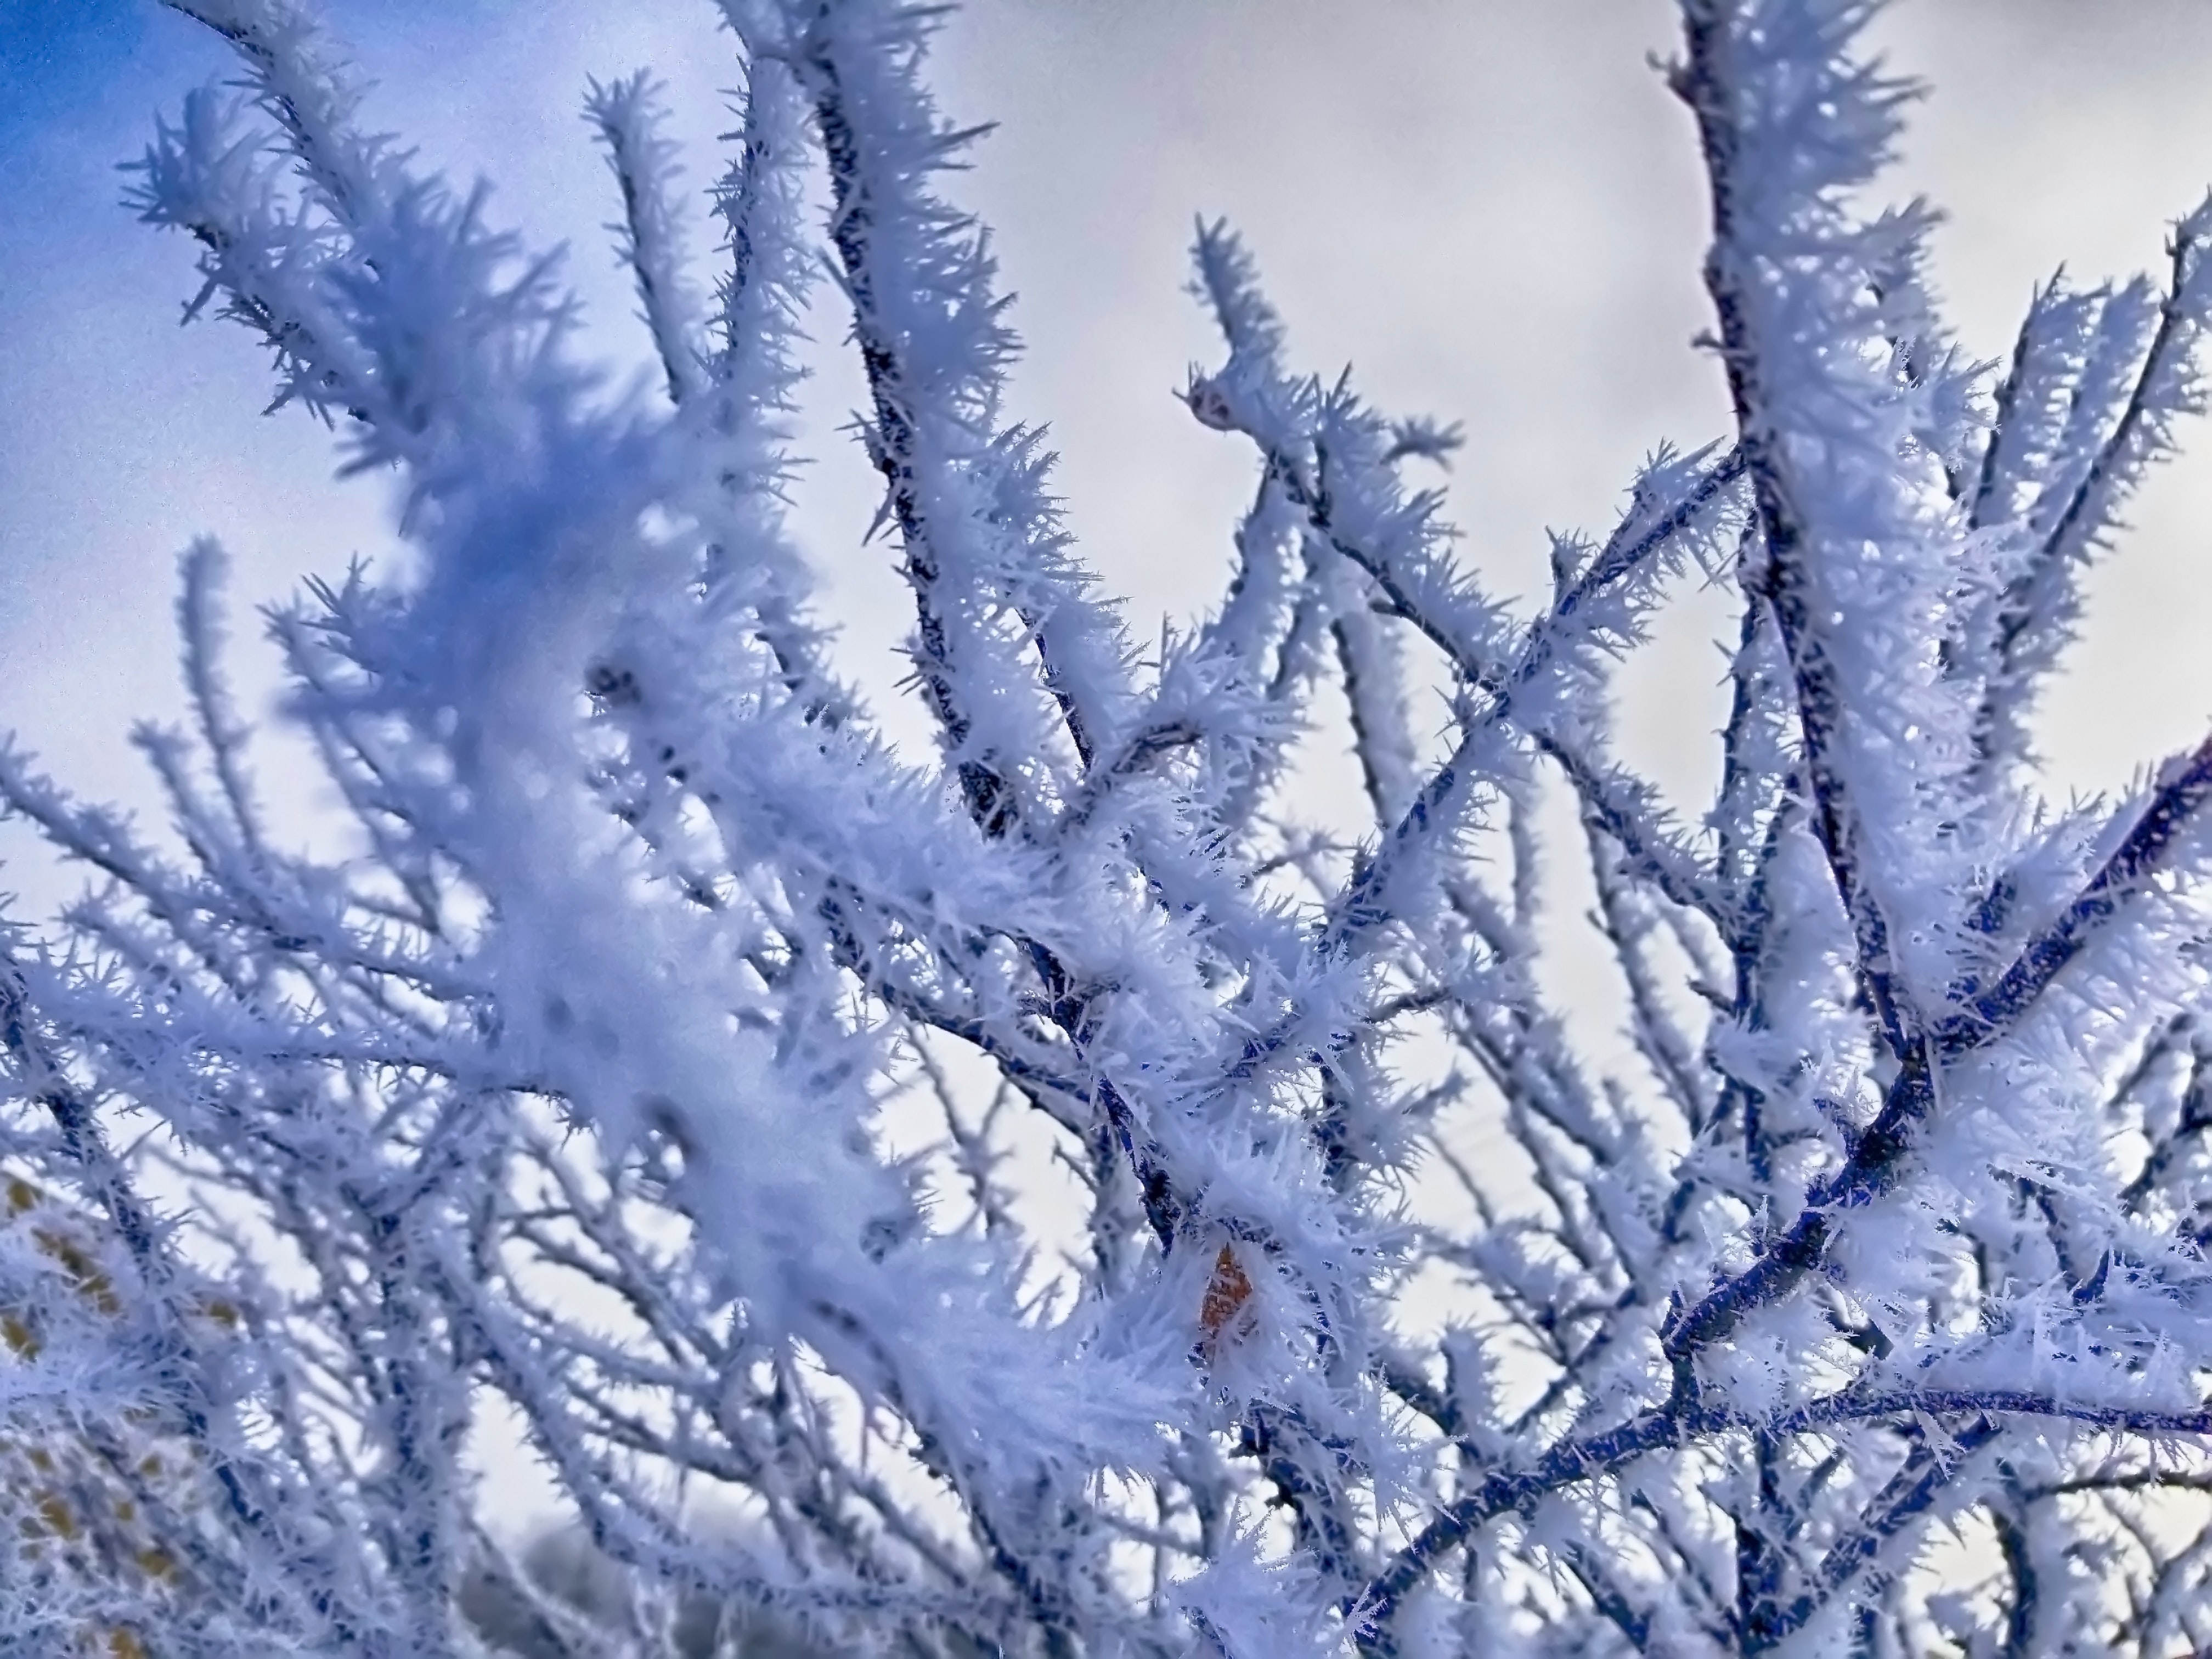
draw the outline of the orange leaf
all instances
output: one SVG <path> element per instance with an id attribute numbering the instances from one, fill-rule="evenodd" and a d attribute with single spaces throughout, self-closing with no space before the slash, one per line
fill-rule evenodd
<path id="1" fill-rule="evenodd" d="M 1252 1285 L 1231 1244 L 1224 1243 L 1219 1253 L 1200 1309 L 1200 1324 L 1205 1334 L 1204 1346 L 1209 1358 L 1224 1329 L 1234 1322 L 1252 1296 Z"/>

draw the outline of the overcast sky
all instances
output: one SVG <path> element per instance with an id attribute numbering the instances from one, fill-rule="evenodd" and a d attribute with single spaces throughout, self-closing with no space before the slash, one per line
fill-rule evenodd
<path id="1" fill-rule="evenodd" d="M 1546 526 L 1604 530 L 1635 459 L 1662 438 L 1694 445 L 1724 429 L 1717 368 L 1688 343 L 1705 319 L 1696 274 L 1705 231 L 1689 125 L 1646 64 L 1670 44 L 1670 7 L 1651 0 L 976 0 L 946 26 L 937 80 L 952 116 L 1000 122 L 958 192 L 992 222 L 1030 352 L 1015 386 L 1018 412 L 1054 423 L 1073 526 L 1141 635 L 1218 595 L 1251 463 L 1233 442 L 1199 429 L 1167 397 L 1191 359 L 1215 355 L 1206 325 L 1181 291 L 1192 215 L 1225 214 L 1249 234 L 1305 365 L 1330 371 L 1348 361 L 1382 406 L 1464 420 L 1472 438 L 1454 495 L 1468 554 L 1506 592 L 1536 585 Z M 258 602 L 390 542 L 377 486 L 332 484 L 327 438 L 295 410 L 263 419 L 266 369 L 241 330 L 175 325 L 193 286 L 187 246 L 131 223 L 113 169 L 221 59 L 189 27 L 143 0 L 0 0 L 0 720 L 93 793 L 138 793 L 118 738 L 133 716 L 175 709 L 169 617 L 174 554 L 196 532 L 219 534 L 240 557 L 239 599 Z M 1934 83 L 1895 182 L 1949 209 L 1938 272 L 1970 347 L 1998 356 L 2032 285 L 2063 259 L 2083 278 L 2156 264 L 2163 228 L 2212 181 L 2212 6 L 2201 0 L 1920 0 L 1882 25 L 1897 64 Z M 670 79 L 703 188 L 733 63 L 708 5 L 679 0 L 333 0 L 327 13 L 378 82 L 368 118 L 420 144 L 425 161 L 495 181 L 495 215 L 541 245 L 566 240 L 593 352 L 628 375 L 647 361 L 602 232 L 611 192 L 575 110 L 583 78 L 650 64 Z M 2087 641 L 2044 725 L 2056 776 L 2069 787 L 2121 782 L 2136 760 L 2191 742 L 2212 708 L 2203 531 L 2212 524 L 2212 434 L 2199 457 L 2167 470 L 2139 503 L 2139 532 L 2098 577 Z M 826 313 L 804 522 L 854 670 L 889 703 L 906 612 L 884 545 L 859 545 L 877 495 L 838 425 L 859 390 Z M 1717 711 L 1711 605 L 1666 636 L 1624 681 L 1626 742 L 1686 792 L 1701 777 Z"/>

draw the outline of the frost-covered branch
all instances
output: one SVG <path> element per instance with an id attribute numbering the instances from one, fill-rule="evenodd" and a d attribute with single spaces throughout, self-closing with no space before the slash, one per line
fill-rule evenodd
<path id="1" fill-rule="evenodd" d="M 643 321 L 651 333 L 672 402 L 681 403 L 701 390 L 699 349 L 694 343 L 693 305 L 682 273 L 681 228 L 671 192 L 675 180 L 677 146 L 659 132 L 666 116 L 659 88 L 643 70 L 605 84 L 590 82 L 585 112 L 604 149 L 621 195 L 623 217 L 615 228 L 618 253 L 633 275 Z"/>
<path id="2" fill-rule="evenodd" d="M 1695 450 L 1656 445 L 1604 538 L 1553 537 L 1548 592 L 1509 604 L 1445 512 L 1457 427 L 1376 413 L 1340 378 L 1303 375 L 1241 242 L 1202 222 L 1194 265 L 1227 357 L 1188 383 L 1188 412 L 1249 445 L 1254 477 L 1215 605 L 1140 656 L 1061 519 L 1042 435 L 1003 412 L 1018 344 L 986 232 L 951 198 L 981 137 L 939 112 L 926 76 L 938 12 L 900 0 L 723 0 L 738 55 L 712 303 L 691 297 L 659 89 L 642 73 L 587 95 L 623 202 L 615 229 L 670 396 L 616 392 L 580 362 L 556 270 L 363 125 L 367 93 L 295 0 L 173 0 L 236 52 L 241 80 L 159 126 L 131 199 L 198 246 L 199 295 L 271 353 L 276 395 L 337 425 L 348 465 L 393 469 L 408 568 L 355 568 L 270 615 L 291 724 L 331 784 L 325 817 L 290 839 L 255 791 L 273 763 L 229 687 L 216 544 L 185 554 L 179 616 L 189 720 L 137 731 L 166 822 L 80 802 L 16 744 L 0 744 L 0 805 L 89 884 L 51 923 L 0 932 L 0 1521 L 11 1543 L 0 1648 L 91 1637 L 117 1653 L 805 1651 L 957 1656 L 1929 1651 L 2160 1653 L 2203 1646 L 2212 1534 L 2183 1511 L 2212 1483 L 2212 1100 L 2203 837 L 2212 744 L 2169 763 L 2118 805 L 2047 807 L 2027 738 L 2034 696 L 2075 618 L 2080 568 L 2198 396 L 2203 211 L 2176 229 L 2169 283 L 2041 289 L 2001 374 L 1952 341 L 1930 297 L 1926 209 L 1869 205 L 1912 90 L 1866 57 L 1857 0 L 1687 0 L 1674 68 L 1711 185 L 1709 287 L 1736 430 Z M 799 536 L 801 321 L 825 272 L 849 312 L 878 512 L 915 605 L 913 684 L 938 744 L 902 755 L 840 669 Z M 1693 814 L 1628 765 L 1612 738 L 1613 669 L 1691 580 L 1735 597 L 1716 798 Z M 505 1548 L 471 1437 L 507 1423 L 557 1492 L 558 1530 Z M 1307 763 L 1334 747 L 1359 778 L 1349 803 L 1304 799 Z M 1595 896 L 1587 940 L 1556 902 L 1567 870 Z"/>

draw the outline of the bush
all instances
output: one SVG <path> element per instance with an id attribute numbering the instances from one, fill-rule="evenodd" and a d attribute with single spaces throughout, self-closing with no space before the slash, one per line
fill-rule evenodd
<path id="1" fill-rule="evenodd" d="M 643 76 L 591 89 L 662 391 L 610 398 L 574 361 L 556 271 L 358 123 L 348 74 L 292 0 L 172 0 L 237 48 L 243 91 L 196 94 L 145 154 L 132 201 L 195 240 L 210 307 L 267 347 L 279 395 L 335 427 L 348 465 L 395 477 L 413 570 L 349 572 L 270 618 L 302 732 L 349 815 L 320 852 L 276 844 L 219 660 L 219 550 L 188 553 L 180 616 L 195 729 L 143 733 L 178 831 L 166 848 L 0 752 L 0 799 L 98 878 L 54 929 L 4 936 L 1 1154 L 34 1197 L 0 1237 L 13 1561 L 0 1631 L 15 1649 L 447 1654 L 474 1642 L 463 1612 L 534 1650 L 1091 1655 L 2172 1651 L 2208 1644 L 2204 805 L 2212 741 L 2116 802 L 2061 811 L 2039 793 L 2027 717 L 2076 621 L 2081 574 L 2199 392 L 2212 206 L 2177 226 L 2167 283 L 2039 290 L 2007 364 L 1976 364 L 1942 333 L 1923 277 L 1928 210 L 1863 209 L 1910 91 L 1862 57 L 1855 0 L 1684 0 L 1679 93 L 1711 181 L 1713 348 L 1735 401 L 1735 432 L 1651 460 L 1603 540 L 1557 539 L 1547 602 L 1516 614 L 1455 558 L 1431 468 L 1458 435 L 1294 370 L 1243 247 L 1210 225 L 1194 256 L 1226 355 L 1188 385 L 1188 413 L 1253 455 L 1255 489 L 1221 605 L 1142 656 L 1060 522 L 1042 438 L 1000 413 L 1014 347 L 983 232 L 939 193 L 966 149 L 921 80 L 933 13 L 900 0 L 722 0 L 745 73 L 712 301 L 679 269 L 671 158 Z M 836 667 L 785 519 L 798 313 L 817 271 L 812 190 L 870 396 L 860 432 L 915 606 L 912 684 L 940 739 L 927 762 L 892 752 Z M 1607 672 L 1687 580 L 1741 597 L 1719 798 L 1686 826 L 1609 750 Z M 1634 1060 L 1608 1072 L 1546 999 L 1536 868 L 1545 853 L 1589 860 Z M 570 1506 L 574 1530 L 517 1564 L 488 1531 L 462 1443 L 490 1412 L 518 1419 Z M 1316 830 L 1286 784 L 1299 745 L 1342 737 L 1360 763 L 1364 840 Z M 1571 794 L 1579 845 L 1543 846 L 1540 788 Z M 1439 1340 L 1414 1340 L 1409 1301 L 1441 1295 L 1456 1317 Z M 1440 750 L 1411 705 L 1425 678 L 1450 690 Z M 942 1124 L 917 1156 L 892 1131 L 927 1110 Z"/>

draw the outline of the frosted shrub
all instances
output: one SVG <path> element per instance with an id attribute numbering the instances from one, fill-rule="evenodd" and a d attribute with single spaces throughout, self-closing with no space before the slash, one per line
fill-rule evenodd
<path id="1" fill-rule="evenodd" d="M 236 47 L 243 90 L 196 94 L 144 155 L 131 202 L 199 245 L 200 307 L 242 324 L 270 353 L 279 397 L 333 424 L 348 465 L 395 479 L 409 572 L 354 571 L 270 617 L 295 724 L 350 816 L 323 855 L 288 850 L 270 831 L 218 653 L 220 551 L 188 553 L 180 613 L 192 729 L 142 731 L 176 831 L 157 842 L 0 751 L 0 800 L 95 878 L 53 929 L 0 934 L 1 1157 L 25 1196 L 0 1225 L 1 1646 L 12 1652 L 460 1654 L 485 1630 L 533 1652 L 1009 1656 L 2180 1652 L 2212 1644 L 2205 837 L 2212 744 L 2158 766 L 2124 799 L 2062 811 L 2039 793 L 2028 717 L 2075 623 L 2082 573 L 2199 392 L 2212 209 L 2177 225 L 2165 282 L 2040 290 L 2006 362 L 1974 362 L 1944 335 L 1921 277 L 1929 212 L 1865 206 L 1909 90 L 1866 60 L 1848 0 L 1683 0 L 1678 93 L 1711 179 L 1712 340 L 1736 430 L 1652 459 L 1602 540 L 1558 539 L 1544 602 L 1509 609 L 1455 556 L 1431 472 L 1457 437 L 1298 371 L 1240 243 L 1206 227 L 1194 262 L 1225 348 L 1187 387 L 1194 441 L 1243 445 L 1255 477 L 1219 606 L 1142 656 L 1058 519 L 1041 441 L 1000 409 L 1014 345 L 983 232 L 939 193 L 966 146 L 924 88 L 929 11 L 896 0 L 722 0 L 743 81 L 712 290 L 689 274 L 653 87 L 641 76 L 590 89 L 664 387 L 613 399 L 575 362 L 556 272 L 361 125 L 348 73 L 292 0 L 172 0 Z M 894 753 L 835 664 L 785 515 L 800 312 L 826 271 L 867 382 L 862 437 L 915 611 L 910 662 L 938 751 Z M 1686 825 L 1610 750 L 1607 677 L 1668 596 L 1702 580 L 1741 596 L 1718 799 Z M 1633 1054 L 1607 1071 L 1543 993 L 1539 854 L 1588 861 Z M 568 1538 L 520 1563 L 501 1549 L 461 1454 L 472 1422 L 516 1421 L 568 1505 Z M 1366 796 L 1356 847 L 1301 820 L 1290 768 L 1346 705 Z M 1537 791 L 1571 792 L 1582 844 L 1540 847 Z M 927 1107 L 942 1132 L 916 1156 L 885 1125 Z M 1442 749 L 1414 693 L 1450 688 Z"/>

